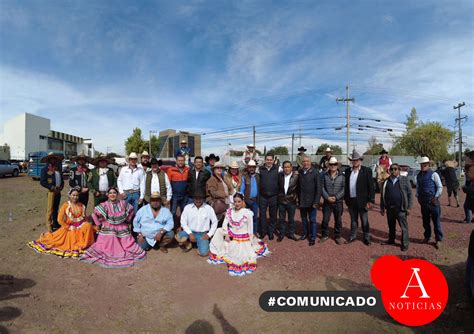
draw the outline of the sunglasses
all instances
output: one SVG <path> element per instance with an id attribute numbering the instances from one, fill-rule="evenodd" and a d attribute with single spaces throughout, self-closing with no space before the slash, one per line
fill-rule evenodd
<path id="1" fill-rule="evenodd" d="M 337 166 L 339 164 L 335 163 L 333 163 L 328 165 L 332 166 Z"/>
<path id="2" fill-rule="evenodd" d="M 395 168 L 397 167 L 393 168 L 390 168 L 390 171 L 394 171 L 399 170 L 399 168 Z"/>

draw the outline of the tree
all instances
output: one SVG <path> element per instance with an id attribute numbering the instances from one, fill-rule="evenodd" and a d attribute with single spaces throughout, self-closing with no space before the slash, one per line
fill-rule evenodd
<path id="1" fill-rule="evenodd" d="M 318 148 L 316 152 L 317 155 L 324 155 L 326 150 L 328 147 L 332 149 L 333 152 L 331 153 L 334 155 L 342 155 L 342 148 L 338 145 L 330 145 L 327 143 L 322 143 Z"/>
<path id="2" fill-rule="evenodd" d="M 368 150 L 363 154 L 366 155 L 379 155 L 380 153 L 384 148 L 382 143 L 377 143 L 377 139 L 375 136 L 371 136 L 368 141 L 369 146 Z"/>
<path id="3" fill-rule="evenodd" d="M 411 110 L 410 114 L 411 115 L 407 116 L 407 120 L 405 124 L 406 126 L 406 130 L 409 131 L 410 131 L 416 128 L 418 124 L 418 119 L 417 112 L 415 107 L 414 106 Z"/>
<path id="4" fill-rule="evenodd" d="M 131 136 L 126 139 L 125 144 L 125 150 L 127 155 L 128 155 L 132 152 L 134 152 L 138 154 L 142 152 L 144 151 L 142 150 L 148 149 L 148 143 L 142 139 L 142 132 L 140 128 L 134 128 Z"/>
<path id="5" fill-rule="evenodd" d="M 284 146 L 276 146 L 278 147 L 274 147 L 267 152 L 267 154 L 271 154 L 275 156 L 276 155 L 288 155 L 288 148 Z"/>
<path id="6" fill-rule="evenodd" d="M 448 147 L 453 137 L 453 133 L 448 129 L 443 127 L 441 123 L 437 122 L 428 122 L 428 123 L 417 126 L 404 134 L 399 139 L 400 146 L 405 149 L 408 154 L 415 156 L 427 156 L 434 161 L 441 161 L 449 157 Z"/>
<path id="7" fill-rule="evenodd" d="M 160 138 L 154 135 L 150 138 L 151 144 L 151 150 L 149 153 L 151 157 L 157 157 L 160 144 Z M 149 150 L 149 141 L 145 141 L 146 145 L 147 146 Z"/>

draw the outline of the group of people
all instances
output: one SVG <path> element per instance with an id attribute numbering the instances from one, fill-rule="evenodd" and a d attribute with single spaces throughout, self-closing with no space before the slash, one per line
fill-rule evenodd
<path id="1" fill-rule="evenodd" d="M 128 155 L 128 164 L 121 169 L 118 177 L 108 165 L 112 162 L 104 156 L 93 160 L 82 154 L 71 159 L 77 164 L 70 172 L 68 200 L 59 208 L 64 181 L 59 170 L 62 156 L 51 154 L 42 160 L 48 165 L 42 170 L 40 184 L 47 189 L 46 233 L 28 244 L 38 252 L 76 258 L 106 267 L 127 267 L 145 258 L 146 251 L 155 248 L 167 254 L 169 245 L 175 240 L 184 252 L 192 250 L 194 244 L 200 256 L 207 257 L 210 264 L 226 263 L 230 274 L 240 276 L 251 273 L 256 270 L 256 258 L 270 254 L 264 238 L 281 242 L 286 238 L 296 241 L 307 240 L 309 246 L 315 246 L 317 235 L 317 209 L 322 208 L 321 243 L 329 239 L 329 220 L 334 216 L 334 239 L 337 245 L 357 241 L 358 224 L 362 227 L 364 245 L 371 245 L 368 213 L 375 201 L 375 192 L 371 169 L 362 165 L 363 157 L 354 150 L 349 157 L 352 166 L 343 171 L 339 162 L 329 149 L 320 169 L 313 166 L 310 158 L 301 147 L 296 171 L 290 161 L 284 161 L 281 166 L 276 165 L 272 154 L 266 154 L 262 165 L 258 166 L 255 160 L 244 156 L 245 168 L 241 168 L 236 161 L 224 166 L 217 155 L 212 154 L 204 158 L 196 155 L 190 167 L 187 163 L 188 155 L 183 155 L 182 150 L 176 154 L 176 166 L 168 166 L 166 173 L 160 160 L 153 158 L 145 151 L 140 158 L 133 152 Z M 395 243 L 397 221 L 402 231 L 401 250 L 408 251 L 409 239 L 407 219 L 413 204 L 412 189 L 406 177 L 400 175 L 400 166 L 390 161 L 389 170 L 390 175 L 381 186 L 380 214 L 387 216 L 389 236 L 384 244 L 391 245 Z M 439 200 L 443 187 L 439 175 L 430 169 L 430 158 L 422 157 L 419 161 L 421 170 L 417 177 L 416 196 L 420 204 L 424 230 L 424 243 L 429 243 L 434 232 L 436 249 L 440 247 L 443 239 L 440 217 L 441 213 Z M 342 237 L 343 202 L 347 206 L 350 217 L 350 237 L 345 241 Z M 295 213 L 298 208 L 301 216 L 302 235 L 296 235 Z M 95 204 L 90 218 L 85 215 L 91 193 Z M 96 168 L 88 169 L 89 162 Z"/>

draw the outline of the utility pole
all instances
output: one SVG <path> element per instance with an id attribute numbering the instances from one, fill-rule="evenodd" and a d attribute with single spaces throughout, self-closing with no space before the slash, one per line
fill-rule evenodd
<path id="1" fill-rule="evenodd" d="M 346 115 L 347 119 L 346 128 L 346 145 L 347 155 L 349 155 L 350 143 L 350 119 L 349 102 L 355 103 L 355 99 L 349 97 L 349 87 L 350 86 L 346 85 L 346 98 L 338 98 L 337 97 L 336 102 L 342 102 L 346 103 Z"/>
<path id="2" fill-rule="evenodd" d="M 253 127 L 253 144 L 256 150 L 256 129 L 254 125 Z"/>
<path id="3" fill-rule="evenodd" d="M 154 131 L 150 130 L 149 133 L 149 150 L 148 154 L 149 153 L 151 157 L 154 157 L 151 150 L 151 137 L 152 133 L 156 134 L 156 131 Z"/>
<path id="4" fill-rule="evenodd" d="M 291 162 L 293 162 L 294 148 L 294 132 L 292 135 L 291 151 Z"/>
<path id="5" fill-rule="evenodd" d="M 461 120 L 465 118 L 466 117 L 461 118 L 461 116 L 460 111 L 461 107 L 465 106 L 465 102 L 461 102 L 463 103 L 458 103 L 458 105 L 457 106 L 453 106 L 453 109 L 457 109 L 458 111 L 458 118 L 456 118 L 457 123 L 458 121 L 459 139 L 459 146 L 458 161 L 458 165 L 462 170 L 462 133 Z"/>

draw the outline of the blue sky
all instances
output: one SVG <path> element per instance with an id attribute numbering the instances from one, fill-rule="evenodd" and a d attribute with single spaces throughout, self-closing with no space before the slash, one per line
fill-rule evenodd
<path id="1" fill-rule="evenodd" d="M 303 145 L 315 148 L 324 141 L 345 146 L 345 130 L 334 130 L 345 123 L 345 106 L 335 102 L 335 98 L 344 96 L 347 83 L 356 102 L 350 107 L 353 117 L 381 119 L 379 123 L 356 119 L 351 123 L 389 128 L 399 132 L 411 107 L 415 106 L 422 121 L 438 121 L 452 127 L 456 115 L 452 106 L 464 100 L 467 105 L 461 112 L 471 118 L 464 125 L 465 141 L 474 149 L 473 104 L 474 53 L 473 24 L 474 5 L 472 1 L 259 1 L 1 1 L 0 6 L 0 118 L 2 122 L 20 113 L 27 112 L 50 118 L 53 129 L 94 139 L 97 150 L 123 152 L 123 142 L 135 126 L 145 131 L 171 128 L 200 132 L 257 124 L 257 146 L 290 145 L 293 132 Z M 252 140 L 248 128 L 203 137 L 203 153 L 221 152 L 230 146 L 240 148 Z M 352 131 L 351 138 L 360 150 L 365 148 L 368 136 L 374 135 L 387 144 L 391 141 L 388 133 L 373 128 L 369 131 Z M 307 121 L 311 118 L 327 118 Z"/>

